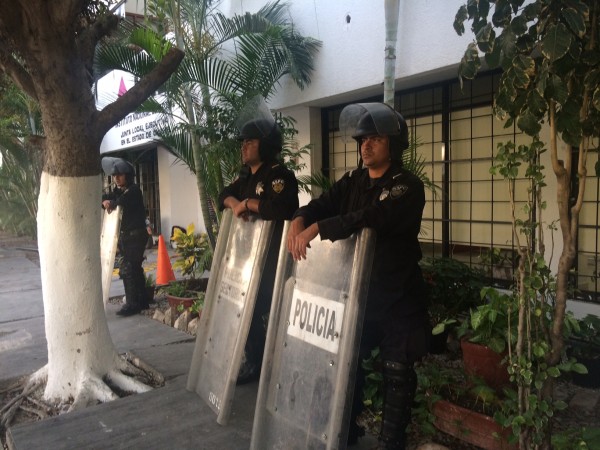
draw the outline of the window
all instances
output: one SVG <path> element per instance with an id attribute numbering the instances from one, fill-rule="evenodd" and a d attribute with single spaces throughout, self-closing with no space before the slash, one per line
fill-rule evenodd
<path id="1" fill-rule="evenodd" d="M 472 82 L 466 82 L 462 91 L 457 80 L 396 93 L 396 109 L 402 113 L 407 122 L 412 136 L 416 137 L 418 144 L 417 152 L 425 159 L 427 177 L 440 188 L 436 194 L 428 190 L 420 239 L 425 256 L 450 257 L 485 269 L 490 279 L 499 285 L 508 286 L 516 258 L 515 242 L 511 225 L 511 214 L 507 182 L 489 173 L 498 143 L 512 141 L 517 145 L 531 143 L 531 138 L 523 134 L 514 126 L 507 128 L 493 114 L 493 99 L 500 75 L 494 72 L 480 76 Z M 588 177 L 580 224 L 577 285 L 588 298 L 598 300 L 597 292 L 599 288 L 600 206 L 600 185 L 597 177 Z M 354 142 L 344 143 L 338 129 L 339 115 L 345 104 L 323 111 L 328 127 L 327 140 L 324 144 L 324 170 L 334 181 L 358 164 L 357 146 Z M 527 191 L 524 179 L 515 181 L 516 200 L 522 202 Z M 591 168 L 599 156 L 597 151 L 589 156 Z M 360 101 L 382 101 L 378 98 Z"/>

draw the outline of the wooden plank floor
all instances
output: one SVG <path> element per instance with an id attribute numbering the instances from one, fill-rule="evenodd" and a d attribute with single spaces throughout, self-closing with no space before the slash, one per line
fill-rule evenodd
<path id="1" fill-rule="evenodd" d="M 258 382 L 237 387 L 230 422 L 225 426 L 217 425 L 215 413 L 195 394 L 185 390 L 186 376 L 181 376 L 164 387 L 147 393 L 128 397 L 104 404 L 38 422 L 11 427 L 7 433 L 9 448 L 19 450 L 50 449 L 54 450 L 73 449 L 210 449 L 228 450 L 249 448 Z"/>

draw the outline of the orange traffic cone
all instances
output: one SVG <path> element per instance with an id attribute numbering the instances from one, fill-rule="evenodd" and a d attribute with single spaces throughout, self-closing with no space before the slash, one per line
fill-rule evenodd
<path id="1" fill-rule="evenodd" d="M 170 260 L 165 243 L 162 235 L 159 235 L 158 248 L 157 268 L 156 273 L 156 285 L 165 285 L 170 283 L 168 282 L 175 280 L 175 276 L 172 268 Z"/>

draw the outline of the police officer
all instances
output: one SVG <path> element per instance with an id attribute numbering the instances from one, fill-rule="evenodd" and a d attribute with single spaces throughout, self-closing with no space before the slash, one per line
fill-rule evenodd
<path id="1" fill-rule="evenodd" d="M 272 117 L 252 119 L 242 125 L 238 138 L 242 143 L 241 150 L 243 166 L 237 179 L 223 190 L 219 196 L 220 209 L 231 208 L 235 216 L 247 220 L 249 214 L 257 214 L 261 219 L 276 222 L 260 284 L 251 325 L 245 350 L 245 357 L 238 376 L 238 385 L 256 379 L 260 373 L 266 335 L 266 316 L 270 309 L 279 248 L 284 220 L 289 220 L 298 207 L 298 184 L 293 172 L 286 168 L 278 158 L 282 148 L 282 133 Z"/>
<path id="2" fill-rule="evenodd" d="M 340 130 L 349 129 L 354 131 L 352 137 L 359 143 L 361 162 L 359 168 L 347 173 L 326 192 L 295 213 L 287 238 L 287 246 L 295 260 L 304 259 L 311 242 L 316 236 L 333 241 L 346 238 L 363 227 L 370 227 L 376 231 L 376 244 L 366 307 L 349 433 L 348 444 L 354 444 L 364 432 L 355 422 L 362 409 L 362 389 L 365 378 L 359 361 L 369 356 L 372 348 L 379 345 L 383 362 L 384 390 L 383 418 L 379 439 L 379 449 L 404 449 L 406 444 L 406 428 L 410 422 L 411 408 L 418 381 L 413 365 L 427 353 L 430 331 L 427 315 L 427 304 L 424 281 L 418 263 L 422 256 L 418 237 L 425 200 L 423 183 L 418 177 L 403 168 L 401 159 L 402 151 L 408 147 L 407 125 L 401 115 L 385 104 L 377 103 L 347 105 L 340 115 Z"/>
<path id="3" fill-rule="evenodd" d="M 138 185 L 134 184 L 134 168 L 130 163 L 120 158 L 106 157 L 102 159 L 102 166 L 106 174 L 111 176 L 117 187 L 111 192 L 102 196 L 102 207 L 110 213 L 118 206 L 122 207 L 123 212 L 118 243 L 118 247 L 120 255 L 119 268 L 119 275 L 123 282 L 126 300 L 125 305 L 118 311 L 116 315 L 127 316 L 137 314 L 143 309 L 148 308 L 148 301 L 145 288 L 145 278 L 142 266 L 148 235 L 145 222 L 146 217 L 142 193 Z"/>

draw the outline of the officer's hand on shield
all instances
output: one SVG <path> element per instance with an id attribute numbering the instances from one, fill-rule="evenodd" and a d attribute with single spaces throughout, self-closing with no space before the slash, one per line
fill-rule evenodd
<path id="1" fill-rule="evenodd" d="M 249 213 L 250 212 L 247 208 L 247 203 L 245 202 L 238 202 L 232 209 L 235 216 L 241 218 L 245 221 L 248 221 Z"/>
<path id="2" fill-rule="evenodd" d="M 111 201 L 109 200 L 103 200 L 102 203 L 103 208 L 110 214 L 112 212 Z"/>
<path id="3" fill-rule="evenodd" d="M 241 217 L 244 221 L 248 221 L 248 217 L 249 211 L 248 206 L 247 208 L 248 201 L 240 201 L 236 198 L 232 196 L 228 196 L 223 202 L 224 206 L 231 209 L 235 217 Z"/>
<path id="4" fill-rule="evenodd" d="M 310 248 L 310 243 L 319 233 L 318 224 L 314 223 L 307 228 L 304 227 L 304 219 L 301 217 L 297 217 L 291 222 L 287 238 L 287 246 L 294 260 L 298 261 L 302 259 L 306 259 L 307 248 Z"/>

